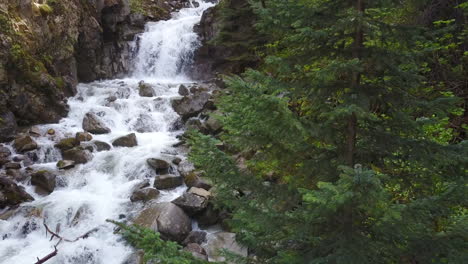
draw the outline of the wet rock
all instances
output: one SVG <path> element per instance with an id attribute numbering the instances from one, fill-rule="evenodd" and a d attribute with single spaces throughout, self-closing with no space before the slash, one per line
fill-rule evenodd
<path id="1" fill-rule="evenodd" d="M 204 179 L 201 178 L 198 172 L 194 171 L 185 174 L 184 180 L 185 184 L 189 187 L 195 187 L 204 189 L 208 191 L 211 189 L 212 185 Z"/>
<path id="2" fill-rule="evenodd" d="M 157 198 L 159 196 L 159 192 L 157 189 L 153 188 L 146 188 L 135 191 L 131 196 L 130 199 L 133 202 L 141 201 L 146 202 L 153 199 Z"/>
<path id="3" fill-rule="evenodd" d="M 7 169 L 6 171 L 6 175 L 10 178 L 16 180 L 14 181 L 20 182 L 25 181 L 29 176 L 29 174 L 27 172 L 16 169 Z"/>
<path id="4" fill-rule="evenodd" d="M 99 117 L 97 117 L 94 113 L 88 112 L 85 116 L 82 123 L 83 129 L 84 130 L 93 134 L 106 134 L 111 132 L 111 130 L 101 121 Z"/>
<path id="5" fill-rule="evenodd" d="M 30 135 L 34 137 L 38 137 L 42 136 L 41 130 L 38 127 L 34 126 L 35 127 L 31 127 L 29 130 L 29 135 Z"/>
<path id="6" fill-rule="evenodd" d="M 166 161 L 161 159 L 151 158 L 149 159 L 147 159 L 147 164 L 157 172 L 155 173 L 162 174 L 167 174 L 169 170 L 170 166 L 170 164 Z"/>
<path id="7" fill-rule="evenodd" d="M 83 204 L 83 205 L 79 207 L 71 221 L 70 226 L 76 226 L 81 221 L 85 219 L 87 215 L 89 215 L 91 212 L 90 206 L 87 204 Z"/>
<path id="8" fill-rule="evenodd" d="M 198 244 L 194 243 L 191 243 L 187 245 L 183 250 L 190 252 L 195 258 L 198 258 L 207 261 L 208 259 L 208 257 L 203 247 Z"/>
<path id="9" fill-rule="evenodd" d="M 75 161 L 71 160 L 61 160 L 59 161 L 58 161 L 56 165 L 58 169 L 65 170 L 67 170 L 75 167 Z"/>
<path id="10" fill-rule="evenodd" d="M 33 201 L 33 197 L 28 194 L 24 189 L 24 188 L 18 185 L 13 181 L 5 177 L 0 177 L 0 208 L 4 208 L 8 206 L 15 206 L 20 204 L 24 202 Z"/>
<path id="11" fill-rule="evenodd" d="M 159 203 L 150 206 L 150 207 L 142 211 L 135 220 L 134 223 L 161 233 L 163 238 L 179 242 L 181 242 L 185 239 L 192 229 L 192 222 L 188 215 L 179 207 L 171 203 Z"/>
<path id="12" fill-rule="evenodd" d="M 202 92 L 194 95 L 188 96 L 184 96 L 183 98 L 177 99 L 172 100 L 172 106 L 177 113 L 185 120 L 186 120 L 199 114 L 203 110 L 206 103 L 210 99 L 210 94 L 206 92 Z"/>
<path id="13" fill-rule="evenodd" d="M 0 145 L 0 167 L 7 163 L 9 161 L 8 158 L 11 154 L 11 151 L 7 148 L 3 146 Z"/>
<path id="14" fill-rule="evenodd" d="M 200 212 L 206 208 L 209 200 L 201 196 L 191 193 L 184 193 L 184 194 L 173 201 L 171 202 L 182 208 L 187 214 L 192 216 L 199 212 Z"/>
<path id="15" fill-rule="evenodd" d="M 179 87 L 178 92 L 181 96 L 185 96 L 189 95 L 189 90 L 185 85 L 181 84 Z"/>
<path id="16" fill-rule="evenodd" d="M 113 141 L 112 144 L 115 147 L 133 147 L 138 145 L 135 132 L 130 134 L 126 135 L 118 138 Z"/>
<path id="17" fill-rule="evenodd" d="M 206 242 L 207 233 L 203 231 L 199 231 L 191 231 L 187 237 L 186 237 L 182 243 L 182 245 L 187 245 L 192 243 L 201 244 L 205 242 Z"/>
<path id="18" fill-rule="evenodd" d="M 0 142 L 5 142 L 13 140 L 15 137 L 16 131 L 18 128 L 15 117 L 12 112 L 8 112 L 4 113 L 0 113 Z"/>
<path id="19" fill-rule="evenodd" d="M 220 220 L 220 212 L 214 208 L 214 207 L 212 203 L 208 203 L 205 210 L 195 216 L 198 222 L 199 226 L 203 228 L 211 226 L 217 224 Z"/>
<path id="20" fill-rule="evenodd" d="M 92 135 L 86 132 L 77 132 L 75 138 L 78 143 L 80 142 L 84 142 L 91 141 L 93 137 L 92 136 Z"/>
<path id="21" fill-rule="evenodd" d="M 248 252 L 247 248 L 243 247 L 237 243 L 236 238 L 236 234 L 227 232 L 218 232 L 208 237 L 208 242 L 204 247 L 208 255 L 209 261 L 213 261 L 220 262 L 226 261 L 225 257 L 222 254 L 220 250 L 226 250 L 235 254 L 239 255 L 243 257 L 247 257 Z"/>
<path id="22" fill-rule="evenodd" d="M 77 138 L 67 138 L 60 140 L 59 143 L 55 144 L 54 146 L 62 151 L 65 151 L 73 148 L 79 145 L 79 142 L 75 139 Z"/>
<path id="23" fill-rule="evenodd" d="M 91 142 L 96 146 L 96 149 L 98 152 L 103 151 L 107 151 L 111 149 L 111 145 L 105 142 L 99 141 L 95 141 Z"/>
<path id="24" fill-rule="evenodd" d="M 152 132 L 154 129 L 153 127 L 155 122 L 154 121 L 150 115 L 144 114 L 145 115 L 140 115 L 136 121 L 134 127 L 133 125 L 134 130 L 140 133 Z"/>
<path id="25" fill-rule="evenodd" d="M 140 81 L 139 84 L 139 95 L 143 97 L 153 97 L 154 95 L 154 91 L 150 84 L 143 82 L 145 81 Z"/>
<path id="26" fill-rule="evenodd" d="M 177 175 L 166 174 L 164 175 L 160 175 L 156 176 L 154 184 L 154 187 L 160 190 L 169 189 L 175 188 L 183 184 L 183 179 L 182 177 Z"/>
<path id="27" fill-rule="evenodd" d="M 17 170 L 21 169 L 21 165 L 20 163 L 12 162 L 8 162 L 10 163 L 6 163 L 4 166 L 4 167 L 7 171 L 8 169 Z"/>
<path id="28" fill-rule="evenodd" d="M 144 252 L 143 250 L 139 250 L 137 251 L 132 253 L 123 263 L 124 264 L 145 264 L 144 257 Z M 147 263 L 149 264 L 149 262 Z"/>
<path id="29" fill-rule="evenodd" d="M 48 135 L 55 135 L 55 130 L 53 129 L 48 129 L 47 132 Z"/>
<path id="30" fill-rule="evenodd" d="M 44 170 L 43 171 L 39 171 L 32 174 L 31 177 L 31 184 L 40 188 L 48 193 L 52 193 L 56 186 L 56 175 L 48 171 Z"/>
<path id="31" fill-rule="evenodd" d="M 24 136 L 19 136 L 15 139 L 14 144 L 15 149 L 19 152 L 25 152 L 37 149 L 38 146 L 36 142 L 29 136 L 26 136 L 22 135 Z"/>
<path id="32" fill-rule="evenodd" d="M 173 164 L 178 165 L 181 163 L 182 159 L 178 157 L 177 157 L 173 159 L 172 162 Z"/>
<path id="33" fill-rule="evenodd" d="M 75 148 L 67 150 L 62 153 L 62 155 L 65 160 L 69 160 L 73 161 L 77 164 L 82 164 L 86 163 L 92 159 L 92 154 L 87 150 L 86 150 L 82 147 L 75 147 Z"/>
<path id="34" fill-rule="evenodd" d="M 114 102 L 118 99 L 117 96 L 113 95 L 111 97 L 110 95 L 107 99 L 106 97 L 106 101 L 110 103 Z"/>

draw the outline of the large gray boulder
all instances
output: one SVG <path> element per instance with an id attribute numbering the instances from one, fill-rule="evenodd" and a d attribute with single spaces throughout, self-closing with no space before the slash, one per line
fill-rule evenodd
<path id="1" fill-rule="evenodd" d="M 136 202 L 141 201 L 146 202 L 156 198 L 159 196 L 159 192 L 157 189 L 153 188 L 142 188 L 144 189 L 140 189 L 133 192 L 130 198 L 130 199 L 132 202 Z"/>
<path id="2" fill-rule="evenodd" d="M 15 138 L 14 145 L 15 149 L 19 152 L 25 152 L 37 149 L 38 146 L 36 142 L 29 136 L 23 135 L 24 136 L 19 136 Z"/>
<path id="3" fill-rule="evenodd" d="M 192 222 L 188 215 L 179 207 L 171 203 L 157 203 L 159 204 L 154 204 L 140 213 L 134 221 L 135 224 L 148 228 L 160 233 L 164 239 L 172 240 L 177 242 L 181 242 L 185 239 L 192 229 Z"/>
<path id="4" fill-rule="evenodd" d="M 36 172 L 31 175 L 31 184 L 36 186 L 40 188 L 46 192 L 49 193 L 53 192 L 56 186 L 56 175 L 48 171 L 43 170 L 45 171 L 40 171 Z"/>
<path id="5" fill-rule="evenodd" d="M 166 174 L 164 175 L 160 175 L 156 176 L 154 184 L 154 187 L 161 190 L 175 188 L 183 184 L 183 177 L 178 175 Z"/>
<path id="6" fill-rule="evenodd" d="M 226 261 L 225 257 L 222 254 L 221 250 L 226 250 L 235 254 L 243 257 L 247 257 L 248 253 L 248 249 L 244 247 L 237 243 L 236 238 L 236 234 L 227 232 L 219 232 L 208 236 L 208 240 L 206 245 L 204 247 L 207 253 L 209 261 L 220 262 Z"/>
<path id="7" fill-rule="evenodd" d="M 63 152 L 62 155 L 65 161 L 66 160 L 70 160 L 75 162 L 75 164 L 82 164 L 86 163 L 92 159 L 92 154 L 87 150 L 82 147 L 76 147 L 71 149 L 70 149 Z"/>
<path id="8" fill-rule="evenodd" d="M 162 159 L 150 158 L 148 159 L 147 160 L 147 164 L 157 172 L 155 173 L 162 174 L 167 174 L 170 167 L 170 163 Z"/>
<path id="9" fill-rule="evenodd" d="M 83 130 L 89 132 L 93 134 L 106 134 L 111 132 L 111 131 L 103 122 L 100 118 L 93 113 L 89 112 L 89 113 L 85 114 L 85 116 L 82 123 Z"/>
<path id="10" fill-rule="evenodd" d="M 154 91 L 150 84 L 143 82 L 145 81 L 140 81 L 139 84 L 139 95 L 143 97 L 153 97 L 154 95 Z"/>
<path id="11" fill-rule="evenodd" d="M 177 113 L 181 116 L 183 120 L 186 120 L 197 115 L 204 110 L 205 103 L 206 104 L 212 95 L 206 92 L 202 92 L 197 94 L 189 96 L 185 96 L 179 99 L 172 100 L 172 106 Z"/>
<path id="12" fill-rule="evenodd" d="M 202 196 L 193 193 L 189 193 L 187 192 L 173 201 L 171 202 L 173 203 L 180 207 L 188 214 L 192 216 L 199 212 L 203 211 L 207 206 L 208 202 L 208 199 Z"/>
<path id="13" fill-rule="evenodd" d="M 15 206 L 20 204 L 24 202 L 32 201 L 35 199 L 25 191 L 23 187 L 19 186 L 13 181 L 5 177 L 0 176 L 0 208 L 4 208 L 8 206 Z"/>
<path id="14" fill-rule="evenodd" d="M 92 142 L 96 148 L 96 149 L 98 152 L 103 151 L 107 151 L 111 149 L 111 145 L 105 142 L 101 141 L 98 141 L 96 140 Z"/>
<path id="15" fill-rule="evenodd" d="M 138 145 L 135 132 L 130 134 L 126 135 L 118 138 L 113 141 L 112 144 L 115 147 L 133 147 Z"/>

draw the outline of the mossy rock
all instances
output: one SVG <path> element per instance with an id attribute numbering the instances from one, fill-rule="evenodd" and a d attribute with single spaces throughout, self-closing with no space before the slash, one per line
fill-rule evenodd
<path id="1" fill-rule="evenodd" d="M 64 138 L 66 139 L 62 139 L 59 143 L 55 144 L 55 147 L 61 150 L 62 151 L 68 150 L 73 148 L 78 145 L 76 138 Z"/>

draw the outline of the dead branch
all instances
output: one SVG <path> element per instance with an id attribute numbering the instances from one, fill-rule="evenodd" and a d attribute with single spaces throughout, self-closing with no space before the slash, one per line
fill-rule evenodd
<path id="1" fill-rule="evenodd" d="M 55 238 L 58 238 L 59 240 L 54 246 L 54 251 L 42 258 L 41 259 L 37 258 L 37 262 L 33 263 L 36 264 L 42 264 L 49 260 L 50 259 L 56 256 L 58 252 L 57 247 L 62 241 L 69 242 L 75 242 L 79 240 L 80 239 L 86 239 L 91 234 L 97 231 L 98 231 L 98 227 L 94 228 L 90 230 L 84 234 L 74 239 L 68 239 L 61 236 L 58 233 L 60 229 L 61 228 L 57 227 L 57 232 L 53 232 L 47 225 L 44 218 L 43 224 L 46 230 L 46 237 L 49 232 L 51 235 L 50 241 L 51 241 Z"/>

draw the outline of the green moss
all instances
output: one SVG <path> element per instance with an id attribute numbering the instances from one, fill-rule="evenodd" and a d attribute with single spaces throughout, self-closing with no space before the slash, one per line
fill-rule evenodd
<path id="1" fill-rule="evenodd" d="M 39 5 L 38 6 L 40 11 L 42 15 L 47 15 L 52 13 L 53 12 L 53 8 L 47 4 L 41 4 Z"/>
<path id="2" fill-rule="evenodd" d="M 74 138 L 67 138 L 63 139 L 58 143 L 54 146 L 62 150 L 66 150 L 74 148 L 77 144 L 76 139 Z"/>

